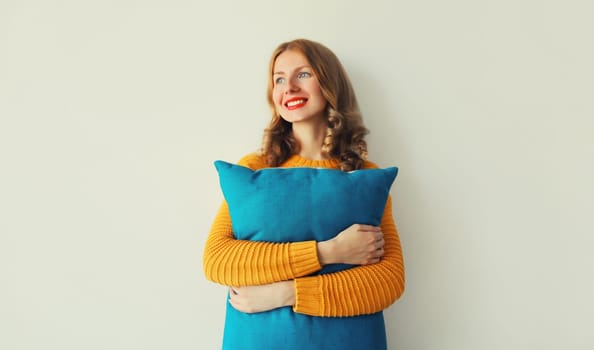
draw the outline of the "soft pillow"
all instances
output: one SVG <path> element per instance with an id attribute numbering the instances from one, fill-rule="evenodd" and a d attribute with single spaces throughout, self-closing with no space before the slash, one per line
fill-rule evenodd
<path id="1" fill-rule="evenodd" d="M 291 242 L 311 240 L 321 241 L 330 239 L 346 228 L 355 223 L 378 226 L 381 221 L 390 188 L 397 174 L 397 168 L 369 169 L 345 172 L 336 169 L 314 168 L 266 168 L 255 171 L 245 167 L 221 161 L 216 161 L 222 191 L 229 207 L 234 232 L 236 239 L 273 242 Z M 228 302 L 223 345 L 223 349 L 245 349 L 249 350 L 272 349 L 386 349 L 383 313 L 353 317 L 314 317 L 293 312 L 292 308 L 287 307 L 256 314 L 247 314 L 237 311 Z M 351 265 L 326 265 L 319 273 L 326 273 L 348 269 Z"/>

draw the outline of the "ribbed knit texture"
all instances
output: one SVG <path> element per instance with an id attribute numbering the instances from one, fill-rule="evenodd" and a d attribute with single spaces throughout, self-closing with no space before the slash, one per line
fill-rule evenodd
<path id="1" fill-rule="evenodd" d="M 229 286 L 259 285 L 294 279 L 296 288 L 296 303 L 293 309 L 295 312 L 314 316 L 351 316 L 375 313 L 385 309 L 401 296 L 404 290 L 405 280 L 404 266 L 400 242 L 392 215 L 391 198 L 388 198 L 381 225 L 385 241 L 385 254 L 379 263 L 357 267 L 334 273 L 307 277 L 321 269 L 317 254 L 317 246 L 315 241 L 291 243 L 272 243 L 236 240 L 233 234 L 231 220 L 227 204 L 223 203 L 215 219 L 206 243 L 203 259 L 204 272 L 208 279 L 217 283 Z M 339 168 L 339 162 L 335 160 L 310 160 L 294 155 L 284 163 L 280 167 L 298 167 Z M 264 159 L 257 155 L 248 155 L 240 160 L 239 164 L 255 170 L 266 167 Z M 364 168 L 378 168 L 374 163 L 365 162 Z"/>

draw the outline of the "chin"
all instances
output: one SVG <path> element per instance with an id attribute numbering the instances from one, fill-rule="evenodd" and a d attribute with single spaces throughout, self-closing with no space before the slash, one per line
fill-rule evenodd
<path id="1" fill-rule="evenodd" d="M 294 123 L 305 122 L 311 120 L 311 118 L 291 117 L 293 118 L 282 118 L 286 121 L 290 123 Z"/>
<path id="2" fill-rule="evenodd" d="M 324 117 L 315 116 L 310 114 L 303 115 L 303 114 L 292 114 L 287 116 L 283 116 L 283 119 L 290 123 L 305 122 L 311 122 L 316 121 L 320 119 L 324 119 Z"/>

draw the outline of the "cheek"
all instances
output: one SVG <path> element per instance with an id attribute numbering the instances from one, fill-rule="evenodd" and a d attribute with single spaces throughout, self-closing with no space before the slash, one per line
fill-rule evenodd
<path id="1" fill-rule="evenodd" d="M 272 99 L 277 107 L 280 106 L 280 105 L 282 101 L 282 91 L 281 93 L 280 89 L 274 89 L 272 92 Z"/>
<path id="2" fill-rule="evenodd" d="M 311 84 L 311 89 L 312 93 L 319 96 L 323 96 L 322 91 L 320 85 L 316 82 Z"/>

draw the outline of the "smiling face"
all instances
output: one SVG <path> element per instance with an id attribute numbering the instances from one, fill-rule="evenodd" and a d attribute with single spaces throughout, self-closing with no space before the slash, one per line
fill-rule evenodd
<path id="1" fill-rule="evenodd" d="M 282 118 L 288 122 L 293 123 L 309 121 L 315 121 L 319 122 L 325 118 L 324 113 L 326 108 L 327 102 L 322 93 L 319 83 L 311 66 L 306 57 L 299 50 L 286 50 L 277 57 L 274 63 L 272 80 L 273 78 L 272 98 L 277 112 Z"/>

